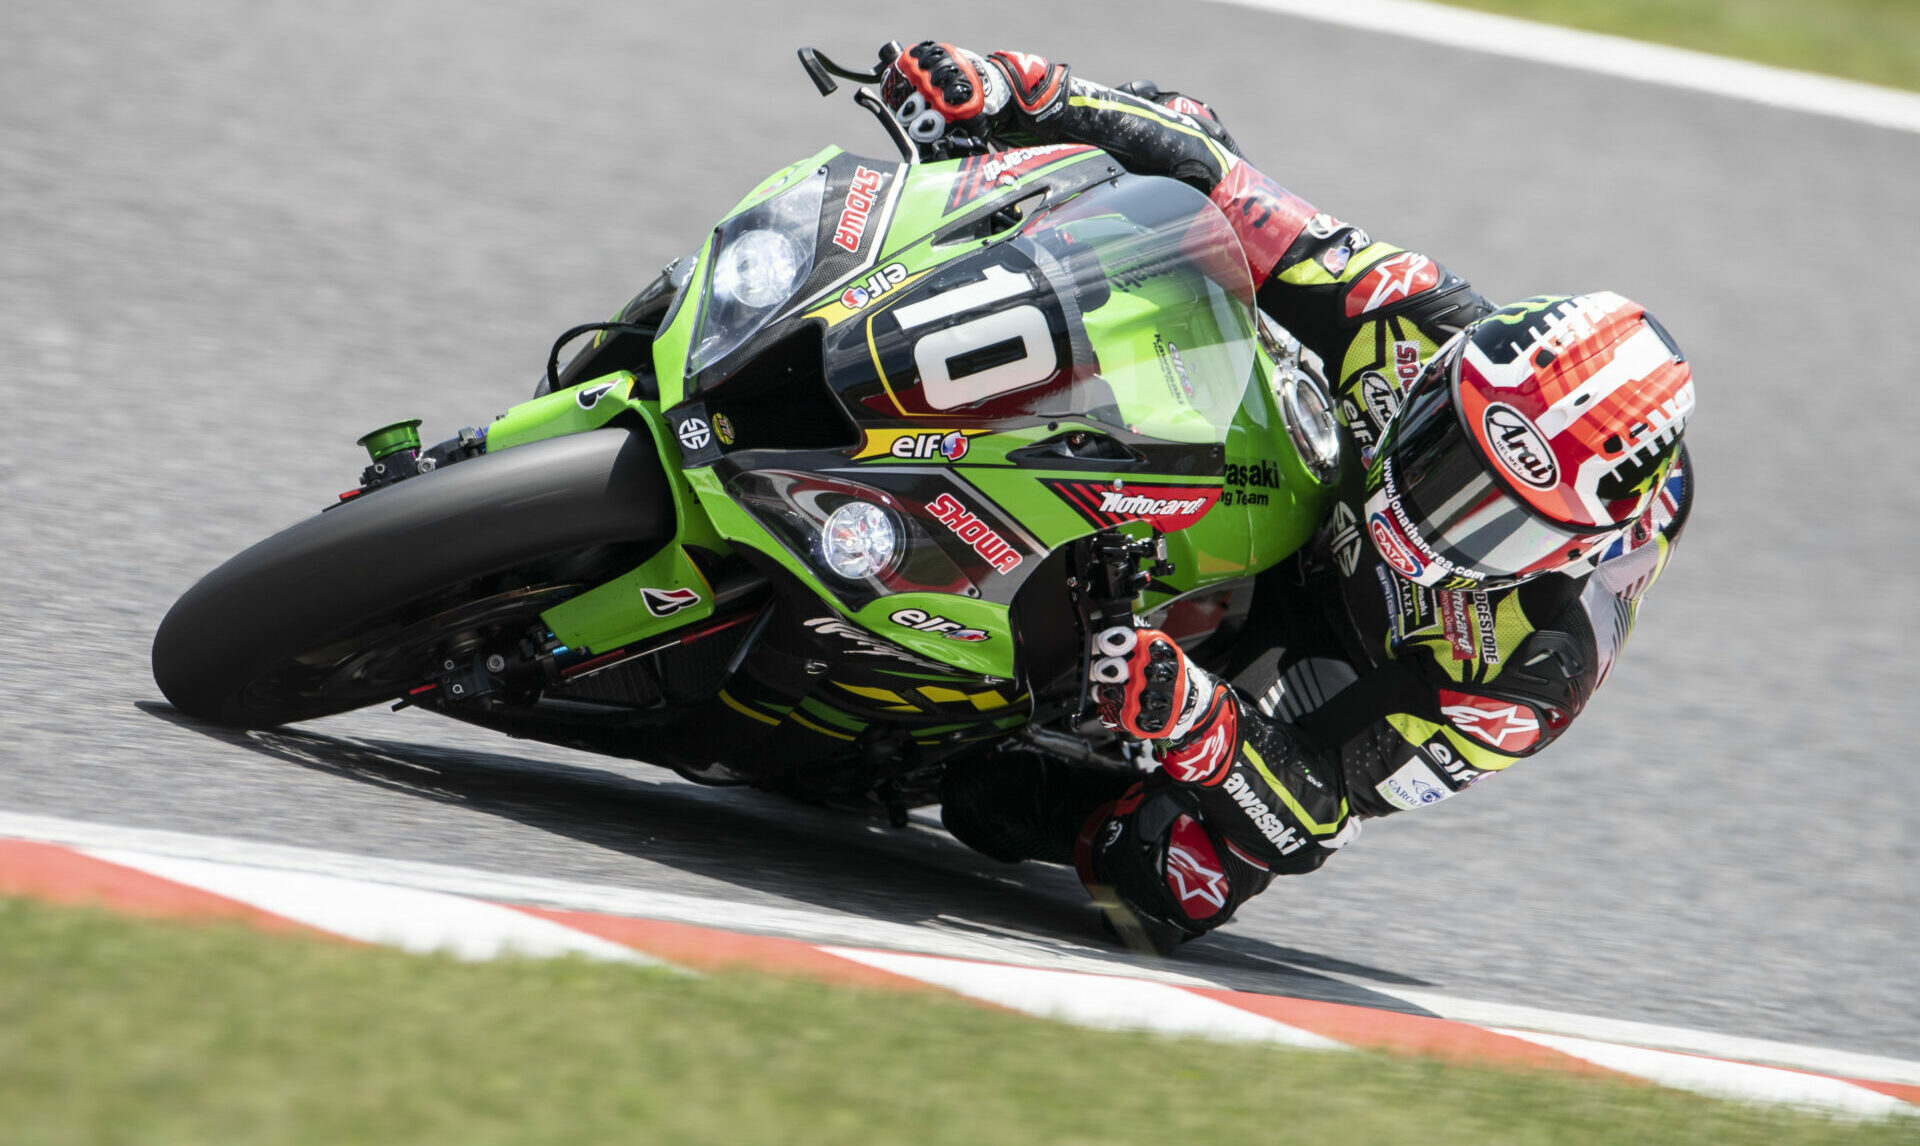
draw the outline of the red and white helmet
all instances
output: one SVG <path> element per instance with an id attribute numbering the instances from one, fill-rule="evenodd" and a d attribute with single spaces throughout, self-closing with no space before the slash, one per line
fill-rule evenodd
<path id="1" fill-rule="evenodd" d="M 1668 334 L 1642 306 L 1605 292 L 1573 297 L 1538 297 L 1501 308 L 1470 326 L 1440 350 L 1408 390 L 1369 473 L 1368 533 L 1383 559 L 1405 579 L 1426 586 L 1483 590 L 1515 584 L 1547 572 L 1594 564 L 1620 534 L 1646 512 L 1679 453 L 1682 431 L 1695 402 L 1689 365 Z"/>

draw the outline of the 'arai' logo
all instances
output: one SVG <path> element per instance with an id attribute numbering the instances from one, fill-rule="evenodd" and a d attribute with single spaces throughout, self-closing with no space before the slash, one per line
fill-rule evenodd
<path id="1" fill-rule="evenodd" d="M 1557 464 L 1540 431 L 1520 412 L 1506 405 L 1496 403 L 1488 406 L 1483 421 L 1486 436 L 1495 457 L 1502 467 L 1517 480 L 1534 489 L 1544 490 L 1553 488 L 1558 482 Z"/>

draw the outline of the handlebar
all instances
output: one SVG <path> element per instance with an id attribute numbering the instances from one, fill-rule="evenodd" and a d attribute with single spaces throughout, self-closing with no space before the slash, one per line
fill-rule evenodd
<path id="1" fill-rule="evenodd" d="M 838 64 L 816 49 L 809 47 L 799 48 L 797 54 L 803 67 L 823 97 L 832 95 L 839 87 L 832 77 L 836 76 L 862 84 L 878 83 L 902 49 L 897 41 L 889 41 L 877 50 L 878 67 L 873 72 L 858 72 Z M 903 125 L 888 111 L 874 92 L 862 86 L 854 95 L 854 101 L 874 114 L 908 163 L 922 162 L 919 146 L 907 135 Z"/>

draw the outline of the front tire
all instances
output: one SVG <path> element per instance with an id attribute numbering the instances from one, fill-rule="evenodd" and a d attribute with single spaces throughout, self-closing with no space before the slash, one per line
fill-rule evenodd
<path id="1" fill-rule="evenodd" d="M 241 553 L 201 579 L 173 606 L 154 635 L 153 677 L 173 707 L 187 715 L 241 728 L 262 728 L 341 712 L 393 698 L 426 678 L 434 658 L 450 650 L 468 651 L 523 631 L 546 609 L 634 566 L 674 535 L 676 525 L 668 483 L 649 434 L 621 429 L 604 429 L 520 446 L 456 464 L 371 492 L 291 527 Z"/>

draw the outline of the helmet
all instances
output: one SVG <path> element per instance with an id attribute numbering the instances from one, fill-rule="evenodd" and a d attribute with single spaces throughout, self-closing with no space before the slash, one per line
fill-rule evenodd
<path id="1" fill-rule="evenodd" d="M 1453 589 L 1491 589 L 1516 584 L 1546 572 L 1589 570 L 1625 530 L 1647 512 L 1677 457 L 1684 424 L 1695 403 L 1689 366 L 1669 335 L 1642 307 L 1614 293 L 1535 298 L 1501 308 L 1468 326 L 1438 352 L 1408 389 L 1368 475 L 1368 534 L 1382 557 L 1400 576 L 1416 584 Z"/>

